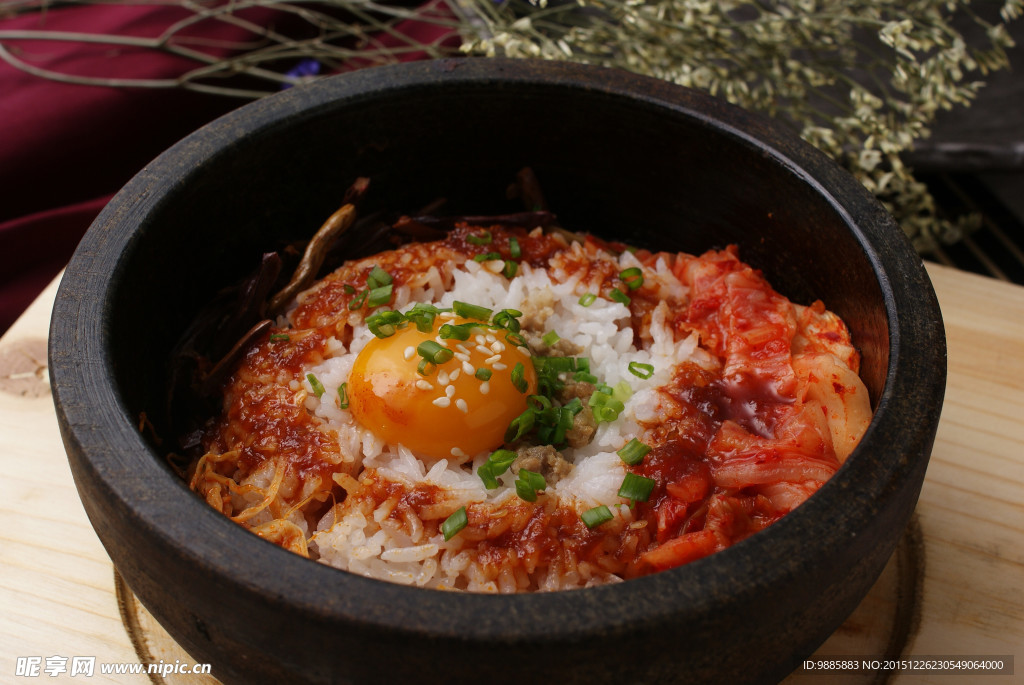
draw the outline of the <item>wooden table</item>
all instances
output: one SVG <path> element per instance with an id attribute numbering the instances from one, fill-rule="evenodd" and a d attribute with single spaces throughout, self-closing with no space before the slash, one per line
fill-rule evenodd
<path id="1" fill-rule="evenodd" d="M 839 631 L 819 650 L 818 655 L 881 655 L 887 644 L 902 643 L 904 656 L 1024 655 L 1024 288 L 936 266 L 928 267 L 944 314 L 949 350 L 949 373 L 944 407 L 933 454 L 913 525 L 876 587 Z M 0 341 L 0 682 L 212 683 L 209 676 L 103 675 L 100 664 L 193 663 L 190 659 L 171 641 L 119 581 L 82 508 L 67 465 L 47 381 L 46 336 L 57 283 L 52 284 Z M 875 674 L 844 676 L 848 682 L 979 683 L 979 676 L 899 674 L 889 678 Z M 70 672 L 72 657 L 96 657 L 93 678 L 46 674 L 47 657 L 63 657 Z M 41 657 L 39 677 L 22 679 L 16 675 L 19 657 Z M 1024 664 L 1016 664 L 1016 674 L 980 678 L 985 685 L 1024 681 Z M 837 682 L 840 678 L 793 674 L 792 683 Z"/>

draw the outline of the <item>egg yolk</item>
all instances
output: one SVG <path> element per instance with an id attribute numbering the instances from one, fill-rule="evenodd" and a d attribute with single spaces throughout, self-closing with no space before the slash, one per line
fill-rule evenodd
<path id="1" fill-rule="evenodd" d="M 359 423 L 387 443 L 404 445 L 419 456 L 461 462 L 482 452 L 496 449 L 502 445 L 508 425 L 526 409 L 528 396 L 536 392 L 536 375 L 528 351 L 505 339 L 505 331 L 475 326 L 468 340 L 442 339 L 437 334 L 444 323 L 465 324 L 466 320 L 437 317 L 433 331 L 422 332 L 414 325 L 407 325 L 388 337 L 372 339 L 357 356 L 349 376 L 347 388 L 350 411 Z M 416 349 L 425 341 L 433 341 L 452 352 L 452 359 L 418 370 L 424 357 Z M 519 378 L 519 388 L 513 380 L 513 372 Z"/>

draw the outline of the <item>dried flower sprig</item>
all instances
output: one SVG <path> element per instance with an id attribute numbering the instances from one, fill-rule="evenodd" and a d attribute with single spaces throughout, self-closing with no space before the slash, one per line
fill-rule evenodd
<path id="1" fill-rule="evenodd" d="M 295 3 L 260 0 L 167 0 L 163 4 L 185 10 L 185 17 L 154 38 L 0 29 L 0 59 L 42 77 L 77 83 L 130 87 L 174 87 L 253 99 L 328 73 L 416 58 L 435 58 L 459 53 L 568 60 L 621 68 L 703 90 L 788 123 L 806 139 L 841 163 L 886 205 L 922 251 L 937 241 L 952 242 L 969 229 L 978 217 L 940 218 L 933 197 L 903 161 L 903 155 L 928 134 L 938 111 L 971 104 L 990 72 L 1009 66 L 1006 51 L 1013 44 L 1005 25 L 1024 14 L 1024 0 L 1002 0 L 981 9 L 998 9 L 998 16 L 983 17 L 967 0 L 453 0 L 431 0 L 419 6 L 364 0 L 315 0 Z M 131 50 L 155 50 L 192 62 L 195 66 L 174 79 L 118 79 L 51 72 L 34 64 L 31 52 L 21 48 L 26 40 L 67 41 L 108 45 L 129 56 Z M 139 0 L 10 0 L 0 7 L 0 18 L 87 4 L 137 4 Z M 245 40 L 232 42 L 196 41 L 193 31 L 204 23 L 225 24 L 243 32 Z M 982 29 L 984 45 L 970 45 L 955 23 L 966 19 Z M 272 12 L 289 20 L 264 25 L 249 18 L 252 11 Z M 403 21 L 431 27 L 425 40 L 403 29 Z"/>
<path id="2" fill-rule="evenodd" d="M 952 221 L 938 216 L 932 195 L 904 164 L 901 155 L 928 134 L 938 111 L 970 104 L 984 83 L 976 78 L 1008 66 L 1006 50 L 1013 44 L 1004 24 L 1024 13 L 1023 0 L 1005 0 L 996 21 L 985 20 L 964 0 L 918 0 L 910 2 L 867 0 L 775 0 L 760 2 L 729 0 L 581 0 L 571 3 L 478 0 L 475 6 L 491 34 L 462 46 L 469 53 L 568 60 L 618 67 L 709 91 L 743 107 L 761 111 L 789 122 L 804 138 L 839 161 L 887 206 L 922 251 L 938 240 L 946 243 L 959 237 L 978 217 L 963 217 Z M 988 45 L 970 47 L 952 21 L 960 15 L 984 27 Z"/>

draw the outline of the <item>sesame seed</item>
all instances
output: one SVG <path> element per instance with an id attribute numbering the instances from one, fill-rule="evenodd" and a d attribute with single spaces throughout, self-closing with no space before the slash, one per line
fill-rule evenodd
<path id="1" fill-rule="evenodd" d="M 456 407 L 464 413 L 468 413 L 468 405 L 465 399 L 461 398 L 456 400 Z"/>
<path id="2" fill-rule="evenodd" d="M 480 345 L 484 345 L 482 344 L 486 343 L 486 339 L 484 335 L 482 334 L 476 334 L 474 337 L 475 342 L 479 344 Z"/>
<path id="3" fill-rule="evenodd" d="M 431 390 L 434 386 L 430 382 L 423 379 L 418 379 L 416 382 L 416 387 L 422 390 Z"/>
<path id="4" fill-rule="evenodd" d="M 485 359 L 485 363 L 489 365 L 493 365 L 501 360 L 501 354 L 495 354 Z"/>
<path id="5" fill-rule="evenodd" d="M 450 453 L 453 457 L 462 458 L 467 456 L 466 453 L 456 446 L 450 449 Z"/>
<path id="6" fill-rule="evenodd" d="M 416 355 L 416 350 L 414 346 L 409 346 L 404 349 L 403 356 L 406 361 L 410 360 Z"/>
<path id="7" fill-rule="evenodd" d="M 490 386 L 489 385 L 489 381 L 483 381 L 479 387 L 480 393 L 485 395 L 489 393 Z"/>
<path id="8" fill-rule="evenodd" d="M 492 368 L 496 371 L 502 371 L 508 368 L 506 364 L 500 362 L 492 364 Z"/>
<path id="9" fill-rule="evenodd" d="M 455 358 L 464 363 L 469 362 L 471 358 L 469 354 L 461 352 L 456 352 L 454 355 Z"/>
<path id="10" fill-rule="evenodd" d="M 455 387 L 452 385 L 446 385 L 444 391 L 445 389 L 445 395 L 449 398 L 450 398 L 454 395 L 455 391 Z"/>
<path id="11" fill-rule="evenodd" d="M 438 407 L 444 408 L 450 406 L 450 399 L 447 397 L 438 397 L 432 401 L 432 404 Z"/>
<path id="12" fill-rule="evenodd" d="M 523 346 L 516 346 L 516 349 L 518 349 L 520 353 L 527 357 L 531 357 L 532 356 L 531 352 L 527 347 Z"/>
<path id="13" fill-rule="evenodd" d="M 443 319 L 452 319 L 456 318 L 456 314 L 455 313 L 451 311 L 446 311 L 448 312 L 442 312 L 438 315 Z"/>
<path id="14" fill-rule="evenodd" d="M 496 274 L 502 272 L 505 266 L 503 260 L 491 260 L 484 263 L 485 268 L 489 271 Z"/>
<path id="15" fill-rule="evenodd" d="M 443 386 L 448 385 L 449 381 L 449 376 L 448 372 L 442 370 L 438 372 L 437 380 L 439 384 Z"/>
<path id="16" fill-rule="evenodd" d="M 505 351 L 506 347 L 502 342 L 498 341 L 494 341 L 490 346 L 490 350 L 496 354 L 500 354 L 501 352 Z"/>
<path id="17" fill-rule="evenodd" d="M 456 368 L 450 372 L 448 377 L 450 382 L 454 382 L 459 376 L 461 372 L 461 368 Z"/>
<path id="18" fill-rule="evenodd" d="M 492 354 L 489 348 L 481 344 L 476 346 L 475 350 L 480 354 L 484 355 L 488 355 Z"/>
<path id="19" fill-rule="evenodd" d="M 473 365 L 467 360 L 463 360 L 462 370 L 469 375 L 475 374 L 475 369 Z"/>
<path id="20" fill-rule="evenodd" d="M 460 353 L 467 355 L 470 355 L 470 350 L 461 342 L 456 344 L 456 350 Z"/>
<path id="21" fill-rule="evenodd" d="M 497 341 L 497 339 L 493 334 L 489 333 L 487 334 L 486 334 L 485 338 L 488 343 L 493 343 Z"/>

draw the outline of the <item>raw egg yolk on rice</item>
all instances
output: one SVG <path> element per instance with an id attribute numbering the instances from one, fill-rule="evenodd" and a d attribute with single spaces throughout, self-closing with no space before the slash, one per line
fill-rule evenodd
<path id="1" fill-rule="evenodd" d="M 347 389 L 351 412 L 359 423 L 389 444 L 401 444 L 419 455 L 434 459 L 448 459 L 458 462 L 501 446 L 510 423 L 527 409 L 527 397 L 536 392 L 536 373 L 527 350 L 506 339 L 504 330 L 494 331 L 485 326 L 473 326 L 467 340 L 440 338 L 439 331 L 444 324 L 465 325 L 473 323 L 463 319 L 438 318 L 430 331 L 420 331 L 416 326 L 408 325 L 389 336 L 370 340 L 357 356 L 349 376 Z"/>

